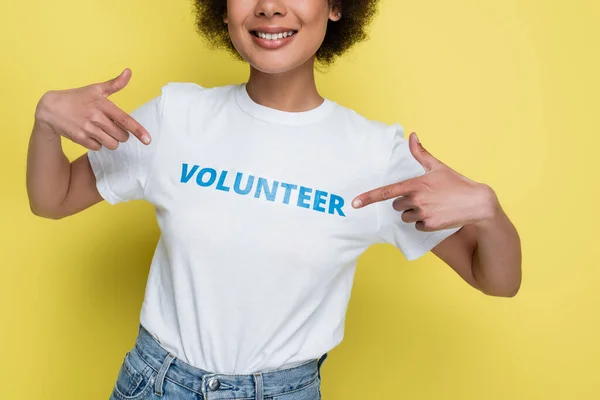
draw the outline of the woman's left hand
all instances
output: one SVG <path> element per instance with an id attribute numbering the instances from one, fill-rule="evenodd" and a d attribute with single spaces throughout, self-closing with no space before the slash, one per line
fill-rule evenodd
<path id="1" fill-rule="evenodd" d="M 451 228 L 461 227 L 468 224 L 475 224 L 493 219 L 499 210 L 499 202 L 492 188 L 487 185 L 475 182 L 458 173 L 431 155 L 419 142 L 415 133 L 411 133 L 409 140 L 409 147 L 412 154 L 415 158 L 425 169 L 425 174 L 408 180 L 388 185 L 363 193 L 355 198 L 351 204 L 356 208 L 363 207 L 370 204 L 392 198 L 396 198 L 392 203 L 395 210 L 402 212 L 401 219 L 407 223 L 416 223 L 416 229 L 422 231 L 434 231 Z M 357 200 L 363 204 L 356 204 Z"/>

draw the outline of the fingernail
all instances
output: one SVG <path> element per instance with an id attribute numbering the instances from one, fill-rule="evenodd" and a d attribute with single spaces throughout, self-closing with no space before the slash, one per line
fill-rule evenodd
<path id="1" fill-rule="evenodd" d="M 352 203 L 353 207 L 358 208 L 362 206 L 362 201 L 359 199 L 355 199 Z"/>
<path id="2" fill-rule="evenodd" d="M 420 143 L 420 141 L 416 133 L 417 132 L 412 132 L 415 134 L 415 138 L 417 141 L 417 143 Z"/>
<path id="3" fill-rule="evenodd" d="M 143 136 L 142 139 L 143 143 L 148 144 L 150 143 L 150 138 L 147 136 Z"/>

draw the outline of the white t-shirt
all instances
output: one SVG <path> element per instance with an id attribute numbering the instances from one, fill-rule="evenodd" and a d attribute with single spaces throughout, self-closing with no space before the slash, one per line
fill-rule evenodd
<path id="1" fill-rule="evenodd" d="M 421 256 L 458 229 L 424 233 L 400 219 L 401 214 L 392 208 L 392 199 L 354 210 L 350 201 L 364 191 L 424 174 L 424 168 L 412 157 L 401 126 L 372 121 L 330 100 L 307 112 L 286 112 L 259 105 L 249 97 L 244 84 L 202 89 L 198 84 L 177 82 L 164 85 L 160 95 L 130 113 L 153 137 L 148 147 L 132 136 L 115 150 L 88 151 L 100 195 L 111 204 L 141 198 L 154 205 L 161 234 L 151 265 L 139 321 L 175 356 L 198 368 L 217 373 L 246 374 L 290 367 L 325 354 L 342 341 L 346 313 L 358 257 L 372 244 L 387 242 L 397 246 L 409 261 Z"/>

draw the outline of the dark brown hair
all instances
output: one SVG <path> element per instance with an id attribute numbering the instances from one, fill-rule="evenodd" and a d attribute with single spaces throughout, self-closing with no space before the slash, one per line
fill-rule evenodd
<path id="1" fill-rule="evenodd" d="M 338 22 L 328 21 L 327 30 L 324 40 L 316 54 L 316 59 L 321 65 L 326 66 L 332 63 L 336 57 L 340 56 L 355 44 L 366 39 L 367 35 L 366 29 L 372 20 L 376 12 L 378 0 L 327 0 L 336 3 L 341 10 L 342 17 Z M 194 0 L 194 5 L 196 16 L 196 29 L 207 41 L 212 48 L 225 49 L 231 52 L 241 60 L 230 39 L 227 26 L 223 21 L 226 11 L 226 0 Z"/>

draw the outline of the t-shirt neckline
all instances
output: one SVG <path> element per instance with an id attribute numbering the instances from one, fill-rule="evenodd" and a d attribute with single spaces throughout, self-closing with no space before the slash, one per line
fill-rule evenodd
<path id="1" fill-rule="evenodd" d="M 261 105 L 252 100 L 249 95 L 246 88 L 246 83 L 238 84 L 235 92 L 235 96 L 238 104 L 241 109 L 248 114 L 254 117 L 268 122 L 295 126 L 312 124 L 321 120 L 328 116 L 334 110 L 336 103 L 325 98 L 323 102 L 318 106 L 310 110 L 298 112 L 292 112 L 279 110 Z"/>

